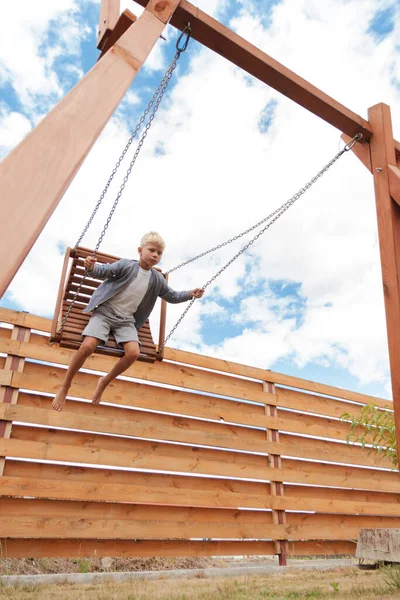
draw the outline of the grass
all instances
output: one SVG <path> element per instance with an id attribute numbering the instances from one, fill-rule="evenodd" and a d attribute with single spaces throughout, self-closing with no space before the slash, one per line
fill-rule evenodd
<path id="1" fill-rule="evenodd" d="M 246 577 L 205 579 L 200 570 L 197 578 L 181 580 L 169 580 L 163 577 L 153 581 L 143 580 L 135 580 L 124 583 L 114 583 L 110 582 L 86 585 L 67 584 L 22 586 L 0 586 L 0 598 L 6 600 L 66 600 L 72 598 L 76 600 L 261 600 L 398 600 L 400 596 L 400 568 L 394 568 L 375 571 L 361 571 L 354 567 L 325 571 L 297 571 L 290 569 L 284 573 L 259 576 L 255 575 Z"/>

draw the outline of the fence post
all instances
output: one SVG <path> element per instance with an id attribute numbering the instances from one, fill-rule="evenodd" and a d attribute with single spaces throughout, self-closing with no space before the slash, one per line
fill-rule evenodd
<path id="1" fill-rule="evenodd" d="M 275 553 L 279 555 L 279 566 L 287 566 L 287 549 L 285 540 L 274 540 Z M 270 479 L 270 484 L 271 496 L 283 496 L 284 494 L 283 482 Z M 273 524 L 286 525 L 286 514 L 284 510 L 272 510 Z M 281 456 L 278 454 L 269 454 L 268 459 L 269 467 L 272 469 L 281 469 Z M 279 430 L 273 429 L 266 429 L 266 435 L 267 441 L 270 442 L 279 443 Z M 265 405 L 265 414 L 269 417 L 278 417 L 278 411 L 275 404 L 269 404 L 268 401 Z M 265 393 L 275 395 L 275 384 L 268 382 L 263 382 L 263 388 Z"/>
<path id="2" fill-rule="evenodd" d="M 10 385 L 5 385 L 0 387 L 0 402 L 11 404 L 16 404 L 18 399 L 19 390 L 14 388 Z M 18 372 L 22 372 L 24 368 L 25 359 L 18 356 L 9 354 L 6 358 L 5 363 L 5 370 Z M 31 330 L 23 325 L 14 325 L 11 335 L 11 339 L 21 342 L 28 342 L 30 337 Z M 11 438 L 12 422 L 0 420 L 0 438 Z M 5 457 L 0 457 L 0 476 L 2 476 L 4 472 L 5 462 Z"/>

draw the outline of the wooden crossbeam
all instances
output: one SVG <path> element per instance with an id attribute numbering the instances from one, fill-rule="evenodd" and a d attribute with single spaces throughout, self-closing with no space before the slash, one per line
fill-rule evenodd
<path id="1" fill-rule="evenodd" d="M 181 30 L 190 22 L 193 38 L 199 42 L 270 86 L 351 137 L 358 133 L 363 133 L 362 143 L 370 139 L 372 132 L 369 122 L 332 98 L 252 44 L 214 19 L 186 0 L 181 1 L 169 23 Z M 400 143 L 395 141 L 396 154 L 400 157 Z M 140 5 L 146 7 L 148 0 L 136 0 Z"/>
<path id="2" fill-rule="evenodd" d="M 99 19 L 99 23 L 97 35 L 97 45 L 98 49 L 102 50 L 108 38 L 115 27 L 119 19 L 120 7 L 120 0 L 101 0 Z"/>

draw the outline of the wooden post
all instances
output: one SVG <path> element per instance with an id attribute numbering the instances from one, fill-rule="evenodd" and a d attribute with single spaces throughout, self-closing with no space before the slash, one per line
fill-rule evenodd
<path id="1" fill-rule="evenodd" d="M 0 166 L 0 196 L 2 200 L 0 212 L 0 298 L 5 291 L 60 200 L 81 164 L 130 85 L 159 37 L 180 0 L 163 0 L 159 2 L 152 1 L 140 17 L 105 55 L 39 124 L 6 158 Z"/>
<path id="2" fill-rule="evenodd" d="M 19 391 L 18 389 L 13 389 L 10 385 L 0 386 L 0 403 L 15 404 L 17 403 Z M 25 360 L 17 356 L 7 355 L 5 363 L 5 370 L 23 372 Z M 30 337 L 30 329 L 19 325 L 15 325 L 12 330 L 11 339 L 23 342 L 28 342 Z M 7 421 L 0 420 L 0 438 L 5 438 L 9 439 L 11 435 L 12 423 Z M 0 476 L 3 475 L 5 463 L 5 457 L 0 457 Z"/>
<path id="3" fill-rule="evenodd" d="M 98 31 L 97 32 L 97 49 L 102 50 L 107 39 L 115 27 L 120 15 L 120 0 L 101 0 Z"/>
<path id="4" fill-rule="evenodd" d="M 287 566 L 287 554 L 286 541 L 282 540 L 274 540 L 275 551 L 279 556 L 279 566 Z M 283 483 L 280 481 L 270 480 L 270 492 L 272 496 L 283 496 L 284 492 Z M 272 510 L 273 522 L 276 525 L 286 525 L 286 514 L 284 510 Z M 275 468 L 282 469 L 281 456 L 277 454 L 269 454 L 268 459 L 269 467 L 273 469 Z M 279 443 L 279 431 L 274 429 L 267 429 L 266 435 L 267 441 L 272 442 Z M 265 404 L 265 415 L 271 417 L 277 417 L 277 408 L 275 404 Z M 263 383 L 264 391 L 270 394 L 275 394 L 275 384 L 268 382 Z"/>
<path id="5" fill-rule="evenodd" d="M 398 456 L 400 452 L 400 281 L 400 207 L 393 199 L 390 192 L 390 179 L 389 166 L 396 166 L 396 158 L 389 105 L 379 104 L 370 108 L 368 112 L 373 134 L 370 142 L 371 154 L 371 165 L 374 181 L 379 239 L 383 285 L 391 375 Z"/>

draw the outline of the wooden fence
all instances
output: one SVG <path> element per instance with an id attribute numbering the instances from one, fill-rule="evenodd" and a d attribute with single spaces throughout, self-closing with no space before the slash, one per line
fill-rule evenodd
<path id="1" fill-rule="evenodd" d="M 103 403 L 95 407 L 90 401 L 99 372 L 107 372 L 115 359 L 95 354 L 87 361 L 87 371 L 78 374 L 69 393 L 72 397 L 61 414 L 51 410 L 51 403 L 73 351 L 49 345 L 50 320 L 0 308 L 0 555 L 4 557 L 77 556 L 279 555 L 283 565 L 287 555 L 354 554 L 359 528 L 400 527 L 400 479 L 386 459 L 345 443 L 350 428 L 339 419 L 344 412 L 358 414 L 361 405 L 372 401 L 390 409 L 390 402 L 264 370 L 167 348 L 163 363 L 138 363 L 128 370 L 126 378 L 116 380 L 106 390 Z"/>

